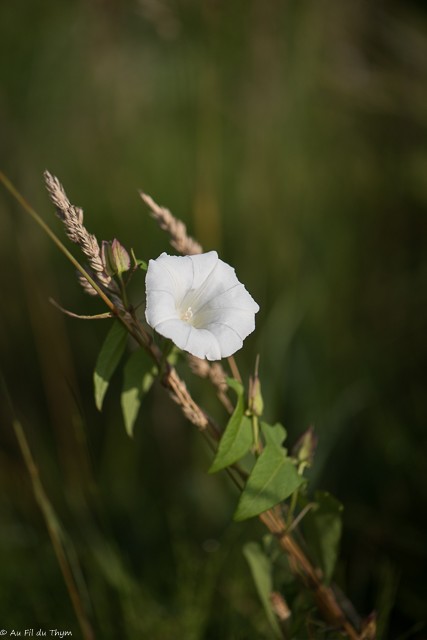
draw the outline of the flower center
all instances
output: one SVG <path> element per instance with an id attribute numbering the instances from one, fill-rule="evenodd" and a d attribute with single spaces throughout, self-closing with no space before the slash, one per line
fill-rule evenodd
<path id="1" fill-rule="evenodd" d="M 193 316 L 193 311 L 190 305 L 186 310 L 181 316 L 181 317 L 183 321 L 191 323 Z"/>

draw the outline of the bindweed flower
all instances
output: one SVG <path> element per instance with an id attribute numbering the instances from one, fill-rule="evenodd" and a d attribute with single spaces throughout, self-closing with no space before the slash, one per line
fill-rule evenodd
<path id="1" fill-rule="evenodd" d="M 255 314 L 260 308 L 237 278 L 234 269 L 220 259 L 215 251 L 207 253 L 181 257 L 162 254 L 155 260 L 150 260 L 146 277 L 146 319 L 149 325 L 163 336 L 171 339 L 179 348 L 188 352 L 197 357 L 215 361 L 230 356 L 242 347 L 243 341 L 255 328 Z"/>

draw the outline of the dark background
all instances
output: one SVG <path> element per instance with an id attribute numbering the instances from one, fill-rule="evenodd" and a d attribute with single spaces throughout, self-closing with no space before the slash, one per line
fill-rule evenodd
<path id="1" fill-rule="evenodd" d="M 259 352 L 267 418 L 285 424 L 291 443 L 312 423 L 320 439 L 312 476 L 313 486 L 329 490 L 344 503 L 344 533 L 337 581 L 362 615 L 382 611 L 381 638 L 426 638 L 426 512 L 427 198 L 427 17 L 423 3 L 412 2 L 231 0 L 33 1 L 0 3 L 0 148 L 2 168 L 57 233 L 63 233 L 42 186 L 45 167 L 62 179 L 71 200 L 84 208 L 87 227 L 101 239 L 118 238 L 141 258 L 155 257 L 169 245 L 138 198 L 141 187 L 183 219 L 206 250 L 216 249 L 233 267 L 261 307 L 256 331 L 236 358 L 246 379 Z M 101 416 L 94 407 L 91 372 L 108 325 L 103 322 L 81 322 L 62 316 L 47 302 L 50 296 L 77 313 L 98 313 L 103 306 L 81 292 L 68 262 L 2 188 L 0 192 L 1 256 L 0 354 L 2 371 L 28 438 L 46 490 L 83 568 L 97 638 L 269 638 L 269 632 L 240 549 L 243 540 L 259 539 L 263 532 L 257 523 L 230 524 L 236 495 L 224 476 L 207 476 L 210 457 L 204 443 L 158 387 L 146 399 L 133 442 L 125 434 L 119 408 L 120 373 L 114 379 Z M 0 464 L 0 627 L 69 629 L 79 636 L 75 617 L 6 412 L 2 408 Z M 185 374 L 195 395 L 219 417 L 207 385 Z M 134 285 L 135 302 L 143 300 L 143 276 Z"/>

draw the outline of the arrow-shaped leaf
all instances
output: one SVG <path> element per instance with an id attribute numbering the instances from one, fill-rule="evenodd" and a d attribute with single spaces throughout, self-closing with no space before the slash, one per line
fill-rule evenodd
<path id="1" fill-rule="evenodd" d="M 261 420 L 260 424 L 261 430 L 265 440 L 266 445 L 271 444 L 281 448 L 283 442 L 285 439 L 287 434 L 286 429 L 279 423 L 274 424 L 276 425 L 271 425 Z"/>
<path id="2" fill-rule="evenodd" d="M 286 456 L 285 452 L 275 445 L 267 445 L 256 462 L 240 498 L 234 518 L 237 521 L 244 520 L 262 513 L 291 495 L 304 481 L 297 471 L 291 459 Z"/>
<path id="3" fill-rule="evenodd" d="M 249 450 L 253 443 L 253 436 L 250 419 L 244 415 L 245 406 L 244 403 L 244 389 L 242 385 L 233 379 L 229 379 L 228 383 L 236 392 L 238 396 L 236 406 L 223 434 L 214 460 L 209 470 L 209 473 L 214 473 L 234 463 L 245 455 Z"/>
<path id="4" fill-rule="evenodd" d="M 123 390 L 121 396 L 121 405 L 126 431 L 130 437 L 132 437 L 134 424 L 137 417 L 143 396 L 148 392 L 154 380 L 155 371 L 153 369 L 152 363 L 143 349 L 139 349 L 131 354 L 124 368 L 124 375 Z"/>
<path id="5" fill-rule="evenodd" d="M 332 578 L 339 551 L 339 546 L 342 528 L 342 515 L 343 507 L 340 502 L 327 492 L 315 492 L 315 506 L 307 513 L 302 522 L 303 529 L 307 542 L 315 560 L 323 570 L 325 583 L 329 584 Z"/>
<path id="6" fill-rule="evenodd" d="M 256 588 L 270 624 L 275 638 L 283 638 L 282 634 L 271 605 L 270 596 L 273 590 L 272 571 L 272 563 L 269 557 L 265 554 L 260 545 L 254 542 L 250 542 L 244 545 L 243 550 L 244 555 L 249 565 Z"/>
<path id="7" fill-rule="evenodd" d="M 101 410 L 105 394 L 108 388 L 111 377 L 115 370 L 125 349 L 127 336 L 127 332 L 124 326 L 119 322 L 115 320 L 102 346 L 99 354 L 97 360 L 94 373 L 94 388 L 95 402 L 98 409 Z"/>

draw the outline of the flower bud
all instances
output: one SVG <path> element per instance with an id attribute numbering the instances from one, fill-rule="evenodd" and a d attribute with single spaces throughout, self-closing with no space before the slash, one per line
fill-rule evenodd
<path id="1" fill-rule="evenodd" d="M 254 415 L 259 417 L 262 416 L 264 406 L 263 397 L 262 398 L 260 379 L 256 373 L 254 377 L 251 376 L 250 380 L 249 395 L 249 406 L 250 410 Z"/>
<path id="2" fill-rule="evenodd" d="M 102 243 L 102 260 L 108 275 L 113 276 L 117 274 L 120 275 L 130 269 L 131 260 L 128 253 L 121 243 L 116 238 L 112 242 L 104 241 Z"/>
<path id="3" fill-rule="evenodd" d="M 318 439 L 314 431 L 313 426 L 310 426 L 302 435 L 298 440 L 295 445 L 292 452 L 297 461 L 305 467 L 310 467 L 313 461 L 314 455 L 317 447 Z"/>

